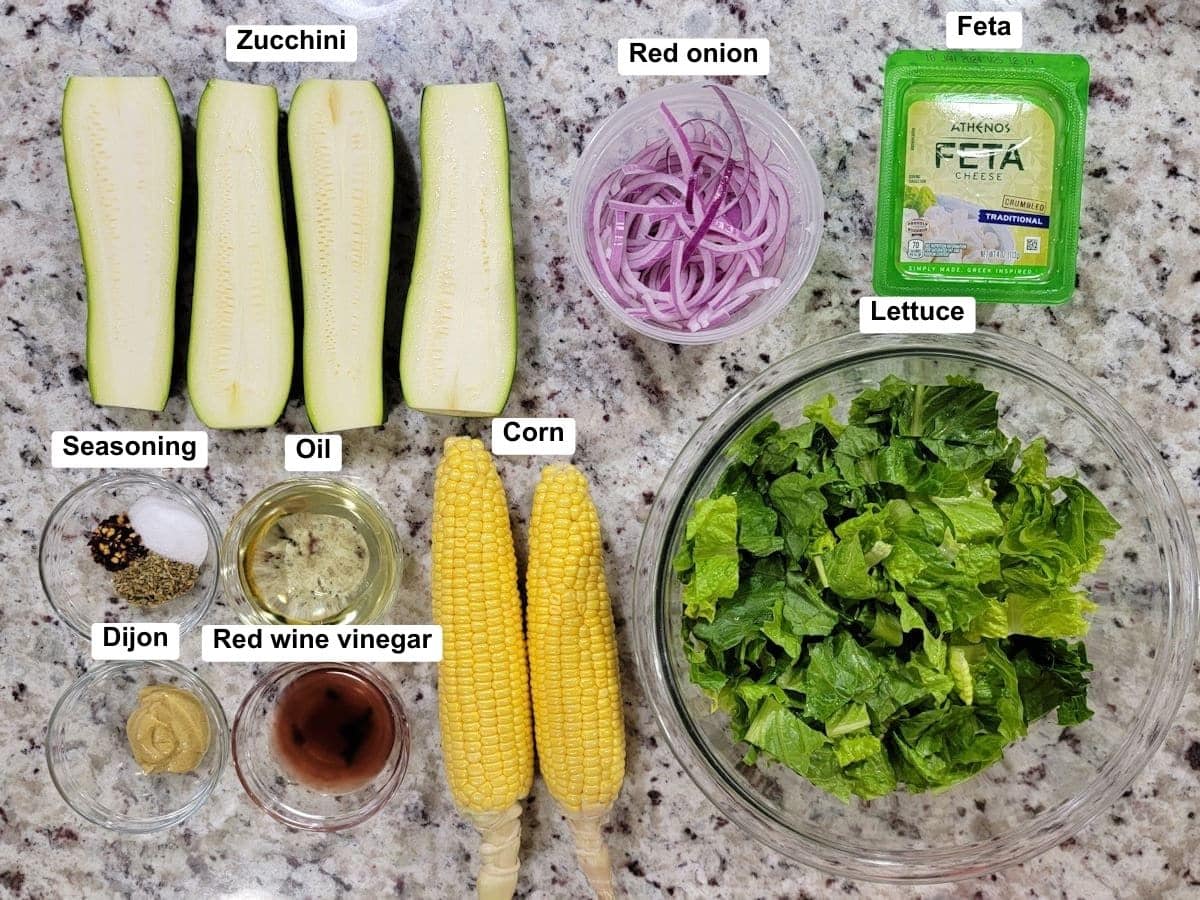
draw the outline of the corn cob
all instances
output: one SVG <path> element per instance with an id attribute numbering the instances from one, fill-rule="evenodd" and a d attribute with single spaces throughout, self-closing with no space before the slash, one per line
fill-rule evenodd
<path id="1" fill-rule="evenodd" d="M 529 657 L 536 741 L 540 770 L 552 795 L 564 811 L 574 836 L 580 865 L 598 898 L 613 898 L 611 863 L 600 829 L 619 792 L 624 772 L 625 743 L 614 625 L 605 579 L 599 523 L 585 477 L 571 465 L 546 466 L 533 498 L 526 582 Z"/>
<path id="2" fill-rule="evenodd" d="M 443 459 L 436 472 L 432 529 L 432 590 L 434 622 L 443 628 L 443 658 L 439 670 L 439 709 L 446 776 L 456 805 L 481 833 L 481 864 L 478 880 L 478 897 L 489 900 L 511 897 L 516 887 L 519 862 L 521 800 L 528 795 L 534 773 L 528 676 L 515 557 L 505 494 L 490 454 L 479 440 L 457 437 L 446 440 Z"/>

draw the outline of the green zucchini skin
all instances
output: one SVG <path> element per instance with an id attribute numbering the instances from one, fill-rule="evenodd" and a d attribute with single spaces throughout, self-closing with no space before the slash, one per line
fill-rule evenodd
<path id="1" fill-rule="evenodd" d="M 305 80 L 295 90 L 288 116 L 288 148 L 297 225 L 303 294 L 304 324 L 301 346 L 306 411 L 314 430 L 325 432 L 381 425 L 384 420 L 383 349 L 394 181 L 394 164 L 391 117 L 379 89 L 370 81 Z"/>
<path id="2" fill-rule="evenodd" d="M 169 85 L 162 77 L 72 77 L 68 80 L 63 97 L 62 130 L 67 176 L 79 234 L 86 277 L 87 311 L 86 361 L 91 398 L 98 405 L 162 411 L 170 394 L 182 183 L 182 146 L 179 117 Z"/>
<path id="3" fill-rule="evenodd" d="M 288 399 L 294 356 L 294 333 L 278 163 L 278 101 L 274 87 L 210 80 L 199 102 L 196 137 L 198 198 L 195 274 L 188 358 L 188 393 L 195 414 L 209 427 L 227 429 L 268 427 L 278 419 Z"/>
<path id="4" fill-rule="evenodd" d="M 504 410 L 516 367 L 517 321 L 509 174 L 508 133 L 503 98 L 496 83 L 427 86 L 423 92 L 420 129 L 421 167 L 421 212 L 412 277 L 407 299 L 401 343 L 400 368 L 404 401 L 412 408 L 430 413 L 459 416 L 494 416 Z"/>

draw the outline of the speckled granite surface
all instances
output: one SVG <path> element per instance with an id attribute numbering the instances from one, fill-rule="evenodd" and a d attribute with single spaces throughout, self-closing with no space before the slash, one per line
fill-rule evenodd
<path id="1" fill-rule="evenodd" d="M 331 837 L 289 833 L 251 807 L 230 769 L 202 813 L 166 836 L 119 840 L 83 822 L 62 803 L 47 778 L 41 741 L 54 699 L 89 665 L 87 647 L 48 612 L 33 566 L 39 529 L 57 498 L 86 476 L 47 468 L 53 428 L 197 427 L 179 386 L 162 416 L 93 408 L 82 377 L 82 271 L 64 178 L 59 133 L 60 88 L 69 73 L 163 74 L 188 118 L 210 75 L 276 83 L 285 104 L 298 78 L 336 73 L 377 79 L 410 155 L 415 149 L 419 91 L 427 81 L 497 79 L 505 89 L 511 126 L 522 353 L 510 411 L 578 418 L 581 463 L 592 477 L 611 547 L 610 578 L 618 613 L 630 744 L 628 779 L 613 817 L 612 848 L 619 884 L 631 896 L 1183 897 L 1200 895 L 1200 697 L 1193 689 L 1162 750 L 1124 798 L 1074 839 L 1023 866 L 959 885 L 902 890 L 841 881 L 784 861 L 722 820 L 680 770 L 646 709 L 629 652 L 631 567 L 642 520 L 668 465 L 700 418 L 736 385 L 794 348 L 856 328 L 852 297 L 868 286 L 882 62 L 892 48 L 941 45 L 944 2 L 844 2 L 831 13 L 805 12 L 828 4 L 725 2 L 411 3 L 362 25 L 357 66 L 228 65 L 223 60 L 223 28 L 230 22 L 329 22 L 330 14 L 306 4 L 155 2 L 17 3 L 0 8 L 0 311 L 3 423 L 0 439 L 0 560 L 7 576 L 0 611 L 0 747 L 0 896 L 460 896 L 468 886 L 477 839 L 449 807 L 438 757 L 433 666 L 394 667 L 415 733 L 411 773 L 391 806 L 366 827 Z M 562 216 L 570 177 L 586 136 L 626 98 L 655 84 L 618 78 L 613 57 L 618 36 L 654 34 L 770 36 L 774 73 L 737 86 L 764 96 L 789 117 L 810 148 L 825 185 L 829 219 L 817 264 L 799 299 L 772 326 L 715 348 L 682 351 L 638 338 L 612 323 L 581 286 L 566 255 Z M 1025 3 L 1027 48 L 1085 52 L 1093 68 L 1079 291 L 1068 307 L 988 310 L 986 326 L 1040 344 L 1100 381 L 1147 427 L 1184 492 L 1194 528 L 1200 511 L 1200 225 L 1200 140 L 1200 11 L 1183 0 L 1153 4 Z M 423 565 L 434 453 L 461 424 L 399 409 L 395 382 L 385 429 L 346 436 L 346 471 L 362 478 L 392 512 L 415 559 L 395 621 L 427 621 L 427 573 Z M 281 433 L 306 426 L 294 400 L 281 427 L 262 433 L 213 433 L 210 470 L 181 478 L 209 499 L 223 525 L 244 498 L 282 476 Z M 550 898 L 583 894 L 564 827 L 539 784 L 526 812 L 522 894 Z M 188 636 L 183 650 L 233 711 L 255 674 L 250 667 L 200 665 L 198 635 Z M 501 465 L 514 507 L 528 504 L 536 462 L 517 458 Z M 208 621 L 234 620 L 221 603 Z"/>

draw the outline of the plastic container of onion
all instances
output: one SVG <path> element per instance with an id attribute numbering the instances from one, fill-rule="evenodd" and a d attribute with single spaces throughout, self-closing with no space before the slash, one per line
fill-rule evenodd
<path id="1" fill-rule="evenodd" d="M 708 84 L 679 84 L 657 89 L 623 106 L 598 128 L 583 152 L 573 180 L 568 207 L 570 249 L 590 289 L 610 312 L 636 332 L 679 345 L 714 343 L 748 331 L 776 315 L 794 298 L 812 267 L 823 230 L 824 200 L 817 171 L 804 145 L 787 121 L 762 100 L 726 87 Z"/>

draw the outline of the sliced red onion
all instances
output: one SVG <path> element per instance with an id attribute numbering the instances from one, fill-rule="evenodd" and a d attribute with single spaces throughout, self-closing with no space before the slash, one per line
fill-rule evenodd
<path id="1" fill-rule="evenodd" d="M 699 116 L 680 123 L 665 104 L 660 107 L 668 136 L 652 142 L 599 183 L 588 206 L 588 254 L 606 291 L 634 318 L 682 332 L 701 332 L 724 323 L 766 292 L 778 286 L 792 204 L 776 163 L 768 163 L 771 147 L 761 156 L 754 152 L 734 106 L 720 86 L 710 85 L 733 123 L 733 136 L 713 120 Z"/>

